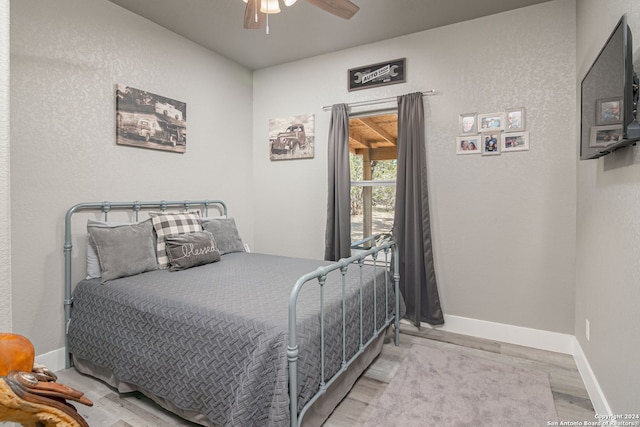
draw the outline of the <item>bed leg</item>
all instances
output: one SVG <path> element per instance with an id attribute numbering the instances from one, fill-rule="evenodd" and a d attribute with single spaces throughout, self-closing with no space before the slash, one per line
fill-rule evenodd
<path id="1" fill-rule="evenodd" d="M 394 320 L 395 338 L 395 346 L 400 346 L 400 340 L 399 336 L 400 332 L 400 290 L 399 283 L 400 279 L 399 270 L 399 252 L 397 246 L 398 245 L 394 245 L 393 260 L 394 264 L 393 267 L 393 278 L 395 293 L 395 316 Z"/>
<path id="2" fill-rule="evenodd" d="M 289 371 L 289 387 L 290 409 L 290 427 L 298 427 L 297 406 L 297 368 L 298 350 L 298 346 L 294 344 L 293 346 L 288 345 L 287 352 Z"/>

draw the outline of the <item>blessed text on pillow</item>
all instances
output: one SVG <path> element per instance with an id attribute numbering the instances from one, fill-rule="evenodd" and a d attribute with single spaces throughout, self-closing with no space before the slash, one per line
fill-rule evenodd
<path id="1" fill-rule="evenodd" d="M 169 259 L 171 272 L 220 261 L 220 255 L 213 237 L 211 233 L 207 231 L 198 231 L 196 232 L 166 236 L 165 241 L 167 255 Z"/>

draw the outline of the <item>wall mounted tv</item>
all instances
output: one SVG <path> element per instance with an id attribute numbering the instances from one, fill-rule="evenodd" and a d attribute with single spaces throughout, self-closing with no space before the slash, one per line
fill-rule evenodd
<path id="1" fill-rule="evenodd" d="M 640 140 L 640 126 L 636 117 L 638 98 L 638 80 L 633 64 L 632 34 L 627 24 L 626 13 L 620 20 L 593 64 L 583 79 L 581 85 L 581 131 L 580 160 L 594 159 Z"/>

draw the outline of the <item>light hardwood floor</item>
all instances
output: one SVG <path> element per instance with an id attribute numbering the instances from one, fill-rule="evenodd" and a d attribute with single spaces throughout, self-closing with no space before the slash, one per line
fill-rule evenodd
<path id="1" fill-rule="evenodd" d="M 594 410 L 572 356 L 504 343 L 444 332 L 436 329 L 423 328 L 419 330 L 409 325 L 401 325 L 401 345 L 396 348 L 390 340 L 384 346 L 382 353 L 359 379 L 349 394 L 334 411 L 323 427 L 353 427 L 363 424 L 376 401 L 395 374 L 409 348 L 414 345 L 425 345 L 458 352 L 548 373 L 559 421 L 577 421 L 594 420 Z M 91 427 L 134 427 L 195 426 L 162 409 L 145 397 L 138 394 L 119 395 L 114 390 L 102 383 L 80 374 L 73 369 L 58 372 L 60 383 L 66 384 L 83 391 L 95 403 L 92 408 L 75 405 Z"/>

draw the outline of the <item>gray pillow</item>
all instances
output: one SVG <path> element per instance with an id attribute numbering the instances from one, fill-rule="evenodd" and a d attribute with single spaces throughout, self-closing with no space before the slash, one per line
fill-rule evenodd
<path id="1" fill-rule="evenodd" d="M 100 278 L 101 276 L 101 270 L 99 260 L 94 246 L 89 234 L 87 234 L 87 254 L 86 258 L 87 266 L 87 279 Z M 106 227 L 110 228 L 122 225 L 130 225 L 133 223 L 112 223 L 94 220 L 89 219 L 87 223 L 87 230 L 88 232 L 90 227 Z"/>
<path id="2" fill-rule="evenodd" d="M 101 270 L 102 283 L 115 279 L 158 269 L 152 233 L 153 227 L 150 219 L 136 224 L 128 224 L 112 227 L 88 227 L 90 238 L 96 250 L 100 264 Z"/>
<path id="3" fill-rule="evenodd" d="M 101 277 L 101 271 L 99 262 L 98 257 L 92 242 L 89 234 L 87 234 L 87 253 L 86 257 L 87 269 L 87 274 L 86 279 L 90 279 L 97 278 Z"/>
<path id="4" fill-rule="evenodd" d="M 220 261 L 220 255 L 213 237 L 211 233 L 207 231 L 200 231 L 189 233 L 165 236 L 165 249 L 169 260 L 171 272 Z"/>
<path id="5" fill-rule="evenodd" d="M 235 221 L 233 218 L 222 218 L 220 219 L 203 219 L 201 222 L 205 231 L 208 231 L 212 234 L 221 255 L 234 252 L 244 252 L 244 246 L 237 229 Z"/>

